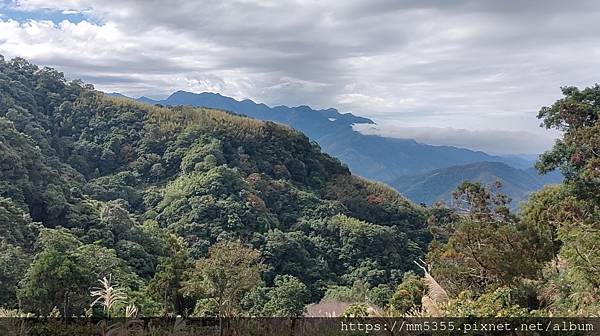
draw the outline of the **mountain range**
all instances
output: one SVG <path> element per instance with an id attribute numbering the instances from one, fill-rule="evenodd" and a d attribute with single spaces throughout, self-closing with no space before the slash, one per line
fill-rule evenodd
<path id="1" fill-rule="evenodd" d="M 319 144 L 323 151 L 341 160 L 357 175 L 389 184 L 415 202 L 430 204 L 439 200 L 448 201 L 452 191 L 461 180 L 472 180 L 487 184 L 496 180 L 503 181 L 505 185 L 504 192 L 514 199 L 513 206 L 521 201 L 531 192 L 537 190 L 546 184 L 560 181 L 560 174 L 555 174 L 548 178 L 539 176 L 533 169 L 531 158 L 525 158 L 516 155 L 503 157 L 452 146 L 439 146 L 420 143 L 412 139 L 403 139 L 363 134 L 353 129 L 353 124 L 375 124 L 373 120 L 348 113 L 341 113 L 335 108 L 317 110 L 305 105 L 293 107 L 281 105 L 273 107 L 247 99 L 239 101 L 233 98 L 210 92 L 196 93 L 177 91 L 164 99 L 157 100 L 146 97 L 131 98 L 115 92 L 110 95 L 137 100 L 143 103 L 166 106 L 188 105 L 198 107 L 215 108 L 287 125 L 304 133 L 312 140 Z"/>
<path id="2" fill-rule="evenodd" d="M 501 162 L 478 162 L 472 164 L 452 166 L 447 168 L 437 169 L 427 173 L 414 176 L 404 176 L 390 182 L 391 186 L 413 201 L 430 205 L 440 200 L 450 205 L 452 198 L 452 193 L 462 181 L 476 181 L 489 186 L 498 181 L 502 183 L 501 192 L 512 199 L 511 206 L 516 209 L 521 202 L 525 200 L 532 191 L 538 190 L 547 184 L 554 184 L 562 182 L 562 174 L 555 172 L 540 176 L 534 168 L 524 169 L 515 168 Z"/>
<path id="3" fill-rule="evenodd" d="M 505 161 L 510 164 L 511 160 L 477 151 L 449 146 L 437 146 L 419 143 L 411 139 L 388 138 L 375 135 L 366 135 L 352 129 L 352 125 L 362 123 L 375 124 L 371 119 L 356 116 L 350 113 L 341 113 L 335 109 L 316 110 L 306 106 L 287 107 L 282 105 L 272 107 L 246 99 L 241 101 L 215 93 L 194 93 L 183 91 L 178 91 L 163 100 L 155 100 L 145 97 L 135 99 L 141 102 L 166 106 L 187 105 L 221 109 L 263 120 L 270 120 L 290 126 L 304 133 L 312 140 L 316 141 L 326 153 L 336 157 L 349 166 L 353 173 L 367 178 L 386 182 L 391 181 L 401 176 L 421 174 L 433 170 L 450 166 L 485 161 Z M 124 96 L 112 93 L 116 96 Z"/>

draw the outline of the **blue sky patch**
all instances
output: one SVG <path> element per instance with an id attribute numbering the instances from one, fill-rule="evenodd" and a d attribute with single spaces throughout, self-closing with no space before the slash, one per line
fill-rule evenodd
<path id="1" fill-rule="evenodd" d="M 0 2 L 0 19 L 6 20 L 11 19 L 20 22 L 26 22 L 31 20 L 40 21 L 44 20 L 47 21 L 51 21 L 57 24 L 62 21 L 67 20 L 73 23 L 78 23 L 85 20 L 86 21 L 96 23 L 101 23 L 96 19 L 91 17 L 80 11 L 70 10 L 66 10 L 62 11 L 45 9 L 30 11 L 12 8 L 4 3 Z"/>

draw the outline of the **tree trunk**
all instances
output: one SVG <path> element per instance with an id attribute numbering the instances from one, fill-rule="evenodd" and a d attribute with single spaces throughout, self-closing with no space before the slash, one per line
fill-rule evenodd
<path id="1" fill-rule="evenodd" d="M 68 316 L 68 304 L 69 300 L 68 291 L 66 291 L 64 295 L 63 308 L 63 318 L 67 318 Z"/>

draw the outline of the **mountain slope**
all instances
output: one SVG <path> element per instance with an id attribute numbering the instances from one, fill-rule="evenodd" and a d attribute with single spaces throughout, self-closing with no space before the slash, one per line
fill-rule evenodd
<path id="1" fill-rule="evenodd" d="M 452 193 L 462 181 L 474 181 L 487 185 L 491 185 L 497 181 L 503 182 L 501 192 L 512 198 L 512 205 L 516 206 L 527 197 L 529 193 L 541 189 L 545 184 L 559 183 L 562 179 L 559 173 L 555 173 L 539 176 L 533 167 L 527 170 L 514 168 L 504 163 L 498 162 L 479 162 L 471 164 L 454 166 L 435 170 L 422 175 L 401 177 L 391 183 L 394 188 L 413 201 L 428 204 L 432 204 L 438 201 L 450 202 L 452 198 Z"/>
<path id="2" fill-rule="evenodd" d="M 292 107 L 281 106 L 271 107 L 248 100 L 238 101 L 232 98 L 212 93 L 204 93 L 196 94 L 179 90 L 164 100 L 154 100 L 144 97 L 137 99 L 141 102 L 168 106 L 183 105 L 199 106 L 222 109 L 249 116 L 257 119 L 274 121 L 288 125 L 304 133 L 319 144 L 324 151 L 346 163 L 354 173 L 367 178 L 382 181 L 390 181 L 400 176 L 418 174 L 444 167 L 481 161 L 504 161 L 503 158 L 492 156 L 482 152 L 447 146 L 435 146 L 418 143 L 414 140 L 390 138 L 371 135 L 364 135 L 352 129 L 352 124 L 361 123 L 374 123 L 369 119 L 355 116 L 349 113 L 343 114 L 334 109 L 314 110 L 306 106 Z"/>
<path id="3" fill-rule="evenodd" d="M 413 260 L 422 257 L 430 238 L 426 225 L 426 210 L 410 203 L 391 188 L 353 176 L 338 160 L 324 153 L 302 133 L 285 126 L 206 108 L 179 107 L 165 108 L 107 96 L 78 81 L 69 82 L 56 70 L 38 67 L 22 59 L 5 60 L 0 56 L 0 238 L 0 269 L 15 270 L 0 282 L 1 306 L 46 315 L 56 306 L 66 316 L 83 314 L 90 304 L 89 292 L 101 277 L 110 277 L 131 294 L 144 299 L 136 302 L 143 316 L 194 311 L 195 300 L 180 298 L 183 278 L 194 259 L 203 258 L 217 241 L 239 240 L 260 252 L 266 266 L 262 278 L 266 286 L 272 286 L 277 275 L 293 275 L 308 287 L 311 301 L 319 301 L 328 285 L 350 285 L 359 280 L 371 287 L 397 284 L 405 271 L 415 268 Z M 165 282 L 161 276 L 168 276 L 169 296 L 161 289 Z M 68 299 L 58 284 L 68 284 Z"/>

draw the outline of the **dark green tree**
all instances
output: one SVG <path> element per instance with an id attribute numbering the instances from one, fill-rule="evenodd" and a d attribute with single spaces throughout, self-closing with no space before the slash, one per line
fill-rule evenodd
<path id="1" fill-rule="evenodd" d="M 286 275 L 280 275 L 275 278 L 275 283 L 273 289 L 270 290 L 268 295 L 269 299 L 264 306 L 263 311 L 266 316 L 287 317 L 297 318 L 303 316 L 305 311 L 305 307 L 308 302 L 309 294 L 308 288 L 298 279 L 292 276 Z"/>
<path id="2" fill-rule="evenodd" d="M 63 316 L 79 315 L 83 313 L 88 302 L 88 292 L 93 280 L 89 272 L 79 265 L 76 258 L 57 250 L 49 249 L 38 253 L 21 282 L 18 296 L 24 310 L 47 316 L 54 307 L 58 308 Z"/>
<path id="3" fill-rule="evenodd" d="M 183 283 L 186 272 L 194 266 L 189 257 L 189 254 L 183 240 L 174 235 L 170 234 L 166 236 L 165 249 L 165 255 L 159 259 L 159 263 L 157 267 L 156 272 L 149 284 L 149 293 L 157 300 L 162 303 L 165 314 L 169 312 L 175 312 L 181 315 L 186 315 L 186 305 L 188 300 L 185 299 L 182 292 Z"/>

